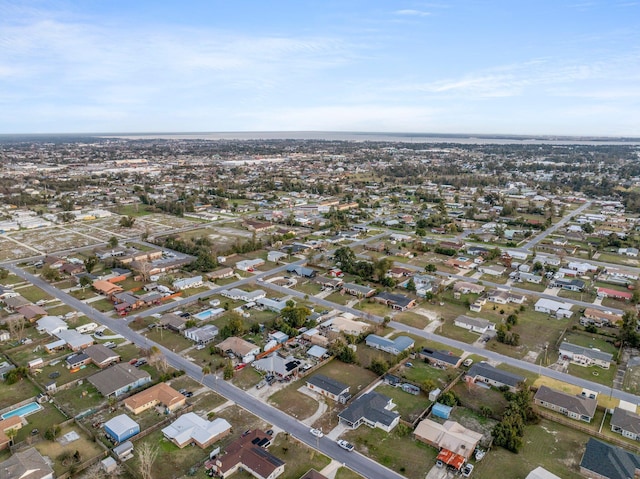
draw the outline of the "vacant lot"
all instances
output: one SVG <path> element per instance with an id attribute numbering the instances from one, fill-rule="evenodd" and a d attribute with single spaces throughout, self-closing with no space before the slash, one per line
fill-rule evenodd
<path id="1" fill-rule="evenodd" d="M 486 455 L 484 459 L 476 464 L 473 475 L 478 479 L 492 479 L 504 477 L 524 477 L 536 467 L 541 466 L 564 479 L 578 479 L 582 477 L 579 473 L 579 464 L 589 435 L 544 419 L 539 425 L 527 426 L 524 438 L 524 445 L 518 455 L 501 448 L 495 447 Z M 509 475 L 504 476 L 507 470 Z"/>
<path id="2" fill-rule="evenodd" d="M 460 372 L 452 369 L 442 369 L 433 367 L 426 362 L 417 359 L 411 362 L 413 366 L 411 367 L 402 366 L 395 371 L 396 374 L 418 385 L 422 385 L 426 381 L 433 381 L 437 387 L 442 388 L 449 384 Z"/>
<path id="3" fill-rule="evenodd" d="M 37 396 L 41 391 L 30 381 L 26 379 L 23 379 L 12 385 L 8 386 L 4 383 L 0 388 L 0 409 L 4 409 L 29 398 Z"/>
<path id="4" fill-rule="evenodd" d="M 312 398 L 297 390 L 304 385 L 304 381 L 300 380 L 293 383 L 275 393 L 269 397 L 269 401 L 279 409 L 300 420 L 305 419 L 315 413 L 319 407 L 319 403 Z"/>
<path id="5" fill-rule="evenodd" d="M 334 359 L 314 372 L 314 374 L 322 374 L 336 380 L 349 385 L 351 394 L 355 395 L 361 390 L 375 380 L 377 376 L 372 372 L 353 364 L 346 364 Z"/>
<path id="6" fill-rule="evenodd" d="M 349 431 L 342 436 L 354 445 L 358 452 L 368 456 L 385 466 L 411 479 L 419 479 L 424 478 L 425 474 L 435 463 L 437 452 L 434 448 L 413 439 L 411 433 L 400 426 L 389 434 L 379 429 L 373 429 L 363 426 L 353 431 Z"/>
<path id="7" fill-rule="evenodd" d="M 100 454 L 104 451 L 94 442 L 75 424 L 71 424 L 60 431 L 60 438 L 68 433 L 73 431 L 78 434 L 81 438 L 63 446 L 59 441 L 50 441 L 46 440 L 39 443 L 34 447 L 44 456 L 47 456 L 54 461 L 53 468 L 57 476 L 69 470 L 70 465 L 63 465 L 59 459 L 62 454 L 66 453 L 73 454 L 77 451 L 80 454 L 82 462 Z"/>

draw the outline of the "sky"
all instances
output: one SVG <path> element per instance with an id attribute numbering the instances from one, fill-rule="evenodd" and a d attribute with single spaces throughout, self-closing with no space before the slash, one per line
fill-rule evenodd
<path id="1" fill-rule="evenodd" d="M 375 0 L 122 0 L 0 0 L 0 134 L 29 133 L 294 131 L 339 131 L 640 137 L 640 0 L 440 0 L 431 1 Z"/>

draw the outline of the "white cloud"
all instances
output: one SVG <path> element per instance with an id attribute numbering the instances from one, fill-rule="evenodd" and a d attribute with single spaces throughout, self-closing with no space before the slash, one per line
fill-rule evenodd
<path id="1" fill-rule="evenodd" d="M 398 10 L 394 12 L 394 14 L 404 16 L 410 16 L 425 17 L 431 15 L 431 13 L 427 11 L 418 10 L 412 9 L 401 9 L 403 10 Z"/>

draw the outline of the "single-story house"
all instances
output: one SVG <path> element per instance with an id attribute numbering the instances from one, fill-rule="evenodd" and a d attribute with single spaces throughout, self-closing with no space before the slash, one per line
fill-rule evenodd
<path id="1" fill-rule="evenodd" d="M 495 324 L 488 320 L 481 318 L 475 318 L 464 315 L 459 315 L 454 321 L 454 325 L 480 334 L 484 334 L 488 331 L 492 331 L 495 330 Z"/>
<path id="2" fill-rule="evenodd" d="M 472 366 L 466 374 L 465 379 L 468 383 L 484 383 L 498 388 L 504 386 L 508 387 L 514 393 L 520 383 L 526 381 L 526 378 L 507 371 L 501 370 L 494 367 L 485 361 L 481 361 L 473 364 Z"/>
<path id="3" fill-rule="evenodd" d="M 534 311 L 548 314 L 552 314 L 559 318 L 562 317 L 569 317 L 572 315 L 571 308 L 573 303 L 552 300 L 547 298 L 541 298 L 534 304 Z"/>
<path id="4" fill-rule="evenodd" d="M 287 306 L 287 301 L 280 299 L 259 298 L 255 300 L 258 305 L 266 309 L 277 313 L 281 313 L 283 309 Z"/>
<path id="5" fill-rule="evenodd" d="M 277 262 L 289 256 L 285 253 L 280 251 L 269 251 L 267 255 L 267 261 L 273 262 Z"/>
<path id="6" fill-rule="evenodd" d="M 418 440 L 434 447 L 439 450 L 445 449 L 463 457 L 466 460 L 470 459 L 474 452 L 477 445 L 482 438 L 482 434 L 466 428 L 455 421 L 447 420 L 441 424 L 430 419 L 424 419 L 419 423 L 414 432 L 414 437 Z"/>
<path id="7" fill-rule="evenodd" d="M 628 292 L 620 291 L 608 288 L 599 287 L 597 290 L 597 296 L 601 298 L 610 298 L 628 301 L 632 300 L 632 293 Z"/>
<path id="8" fill-rule="evenodd" d="M 183 290 L 191 288 L 195 288 L 199 287 L 203 285 L 203 277 L 199 275 L 192 277 L 188 278 L 184 278 L 176 280 L 172 283 L 172 288 L 175 290 Z"/>
<path id="9" fill-rule="evenodd" d="M 552 287 L 557 287 L 566 290 L 572 291 L 579 292 L 583 291 L 586 285 L 584 281 L 579 279 L 573 278 L 568 279 L 566 278 L 555 278 L 550 285 Z"/>
<path id="10" fill-rule="evenodd" d="M 124 402 L 125 407 L 134 414 L 138 414 L 148 409 L 160 404 L 165 408 L 165 411 L 174 411 L 182 406 L 186 403 L 186 397 L 165 383 L 159 383 L 153 386 L 127 398 Z"/>
<path id="11" fill-rule="evenodd" d="M 19 314 L 20 314 L 26 319 L 32 322 L 37 318 L 46 315 L 47 311 L 42 307 L 37 305 L 29 304 L 16 309 Z"/>
<path id="12" fill-rule="evenodd" d="M 373 334 L 371 334 L 366 337 L 365 341 L 367 346 L 382 350 L 392 354 L 397 355 L 411 348 L 415 345 L 415 341 L 411 338 L 406 336 L 399 336 L 392 340 Z"/>
<path id="13" fill-rule="evenodd" d="M 584 477 L 588 477 L 596 479 L 627 479 L 636 477 L 640 468 L 640 456 L 627 451 L 621 448 L 601 441 L 594 438 L 590 438 L 587 443 L 586 448 L 580 463 L 580 472 Z"/>
<path id="14" fill-rule="evenodd" d="M 88 381 L 97 388 L 100 393 L 106 397 L 113 396 L 117 397 L 128 392 L 151 382 L 151 375 L 142 369 L 136 368 L 131 365 L 119 363 L 88 377 Z"/>
<path id="15" fill-rule="evenodd" d="M 68 325 L 61 317 L 57 316 L 45 316 L 36 321 L 36 329 L 41 333 L 46 333 L 50 335 L 54 335 L 60 331 L 68 329 Z"/>
<path id="16" fill-rule="evenodd" d="M 258 299 L 266 297 L 266 292 L 262 290 L 257 290 L 249 292 L 237 288 L 233 288 L 229 290 L 224 290 L 219 293 L 223 296 L 227 297 L 233 300 L 241 300 L 247 302 L 255 301 Z"/>
<path id="17" fill-rule="evenodd" d="M 495 289 L 488 292 L 486 298 L 490 302 L 498 304 L 506 304 L 510 303 L 523 304 L 526 299 L 525 295 L 508 291 L 501 289 Z"/>
<path id="18" fill-rule="evenodd" d="M 507 268 L 503 266 L 497 265 L 482 265 L 478 267 L 478 271 L 484 274 L 492 276 L 500 276 L 506 274 Z"/>
<path id="19" fill-rule="evenodd" d="M 229 267 L 225 267 L 227 268 L 222 268 L 211 272 L 206 275 L 208 279 L 213 280 L 229 278 L 235 275 L 233 268 Z"/>
<path id="20" fill-rule="evenodd" d="M 134 436 L 140 432 L 140 425 L 124 413 L 120 415 L 116 416 L 104 423 L 104 429 L 106 434 L 116 443 L 120 443 Z"/>
<path id="21" fill-rule="evenodd" d="M 376 293 L 376 289 L 368 286 L 365 286 L 352 283 L 344 283 L 342 287 L 342 291 L 353 296 L 365 298 L 371 297 Z"/>
<path id="22" fill-rule="evenodd" d="M 239 261 L 235 264 L 235 268 L 242 271 L 252 271 L 256 268 L 265 264 L 264 260 L 260 258 Z"/>
<path id="23" fill-rule="evenodd" d="M 281 378 L 286 378 L 296 376 L 302 363 L 301 361 L 291 356 L 284 357 L 277 352 L 274 352 L 264 357 L 254 361 L 251 365 L 257 370 L 262 371 L 268 374 L 273 374 Z"/>
<path id="24" fill-rule="evenodd" d="M 582 366 L 588 366 L 597 365 L 604 369 L 609 369 L 611 361 L 613 360 L 613 355 L 593 348 L 589 348 L 573 344 L 563 340 L 559 347 L 559 354 L 561 359 L 568 359 L 573 363 Z"/>
<path id="25" fill-rule="evenodd" d="M 101 370 L 120 361 L 120 355 L 116 353 L 102 344 L 94 344 L 94 345 L 87 347 L 83 352 L 90 358 L 92 363 L 99 367 Z"/>
<path id="26" fill-rule="evenodd" d="M 54 472 L 50 464 L 40 453 L 35 447 L 29 447 L 28 449 L 14 452 L 8 459 L 0 463 L 0 470 L 3 478 L 32 479 L 54 479 Z"/>
<path id="27" fill-rule="evenodd" d="M 347 385 L 338 381 L 321 374 L 317 374 L 310 377 L 306 380 L 306 385 L 310 390 L 336 401 L 345 404 L 346 402 L 351 396 L 349 392 L 350 387 Z"/>
<path id="28" fill-rule="evenodd" d="M 0 420 L 0 451 L 8 448 L 14 435 L 11 433 L 19 430 L 23 426 L 22 422 L 22 418 L 19 416 L 13 416 L 6 419 Z"/>
<path id="29" fill-rule="evenodd" d="M 232 353 L 244 363 L 251 363 L 260 352 L 260 347 L 254 344 L 237 337 L 229 337 L 216 346 L 222 353 Z"/>
<path id="30" fill-rule="evenodd" d="M 436 366 L 457 368 L 461 364 L 462 358 L 453 354 L 452 352 L 444 350 L 434 350 L 427 348 L 422 348 L 418 354 L 420 358 L 429 363 Z"/>
<path id="31" fill-rule="evenodd" d="M 640 415 L 628 410 L 616 407 L 610 421 L 612 431 L 620 434 L 625 437 L 635 440 L 640 440 Z"/>
<path id="32" fill-rule="evenodd" d="M 377 427 L 389 433 L 399 422 L 400 418 L 400 414 L 391 410 L 395 407 L 392 399 L 374 391 L 370 391 L 354 399 L 349 406 L 338 415 L 340 422 L 353 429 L 358 428 L 361 424 L 365 424 L 370 427 Z"/>
<path id="33" fill-rule="evenodd" d="M 187 319 L 184 318 L 174 313 L 166 313 L 161 316 L 158 321 L 159 326 L 165 329 L 169 329 L 173 331 L 180 332 L 184 330 L 186 326 Z"/>
<path id="34" fill-rule="evenodd" d="M 373 300 L 391 307 L 393 309 L 397 310 L 404 311 L 413 307 L 416 305 L 416 300 L 412 298 L 406 296 L 402 294 L 391 293 L 384 291 L 373 297 Z"/>
<path id="35" fill-rule="evenodd" d="M 287 273 L 295 274 L 302 277 L 309 278 L 313 278 L 317 274 L 316 271 L 311 268 L 301 266 L 297 265 L 289 265 L 286 269 Z"/>
<path id="36" fill-rule="evenodd" d="M 585 325 L 592 324 L 599 327 L 610 325 L 615 325 L 622 321 L 622 315 L 613 313 L 608 311 L 602 311 L 598 309 L 592 308 L 586 308 L 583 313 L 583 317 L 581 319 L 581 324 Z"/>
<path id="37" fill-rule="evenodd" d="M 190 339 L 198 344 L 204 345 L 209 343 L 213 341 L 217 335 L 219 331 L 217 326 L 210 324 L 208 324 L 201 327 L 194 327 L 184 330 L 184 336 L 189 339 Z"/>
<path id="38" fill-rule="evenodd" d="M 539 387 L 534 397 L 534 403 L 539 406 L 547 408 L 561 413 L 573 419 L 591 422 L 595 414 L 597 406 L 597 399 L 580 395 L 574 395 L 552 389 L 543 385 Z"/>
<path id="39" fill-rule="evenodd" d="M 79 352 L 79 353 L 68 356 L 65 360 L 66 365 L 67 369 L 73 370 L 81 367 L 91 363 L 91 359 L 88 355 L 83 352 Z"/>
<path id="40" fill-rule="evenodd" d="M 476 283 L 472 283 L 463 281 L 459 281 L 453 285 L 453 289 L 454 293 L 467 294 L 471 293 L 474 294 L 479 294 L 485 291 L 485 287 Z"/>
<path id="41" fill-rule="evenodd" d="M 89 335 L 82 334 L 75 330 L 61 330 L 54 335 L 61 340 L 65 341 L 66 346 L 73 351 L 79 351 L 86 348 L 90 346 L 95 342 L 93 337 Z"/>
<path id="42" fill-rule="evenodd" d="M 270 443 L 271 439 L 267 434 L 260 430 L 255 430 L 241 436 L 226 447 L 224 454 L 220 455 L 212 465 L 215 473 L 223 479 L 227 479 L 239 469 L 243 469 L 258 479 L 274 479 L 281 475 L 284 471 L 285 463 L 267 451 L 266 448 Z"/>
<path id="43" fill-rule="evenodd" d="M 203 449 L 225 437 L 231 432 L 232 427 L 229 422 L 221 418 L 217 418 L 212 421 L 205 420 L 193 412 L 189 412 L 182 415 L 168 426 L 162 429 L 163 436 L 181 448 L 193 443 Z"/>

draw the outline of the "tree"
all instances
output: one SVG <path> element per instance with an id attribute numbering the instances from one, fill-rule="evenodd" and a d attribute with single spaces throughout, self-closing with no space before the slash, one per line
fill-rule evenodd
<path id="1" fill-rule="evenodd" d="M 437 271 L 437 268 L 435 264 L 432 264 L 430 263 L 425 266 L 425 272 L 431 273 Z"/>
<path id="2" fill-rule="evenodd" d="M 407 283 L 406 288 L 409 291 L 415 293 L 416 291 L 416 287 L 415 282 L 413 278 L 410 278 Z"/>
<path id="3" fill-rule="evenodd" d="M 53 425 L 46 429 L 46 430 L 44 434 L 44 438 L 51 441 L 55 441 L 55 440 L 59 435 L 61 431 L 61 429 L 59 425 Z"/>
<path id="4" fill-rule="evenodd" d="M 18 340 L 22 340 L 24 335 L 24 328 L 25 330 L 27 320 L 22 316 L 14 316 L 16 317 L 6 319 L 5 322 L 9 330 L 11 337 Z"/>
<path id="5" fill-rule="evenodd" d="M 95 255 L 91 255 L 84 260 L 84 265 L 87 272 L 90 273 L 92 272 L 99 261 L 98 257 Z"/>
<path id="6" fill-rule="evenodd" d="M 42 268 L 41 277 L 44 279 L 50 282 L 54 282 L 59 280 L 60 278 L 60 274 L 58 270 L 50 267 L 46 265 Z"/>
<path id="7" fill-rule="evenodd" d="M 336 263 L 340 263 L 340 267 L 346 272 L 351 272 L 354 264 L 356 260 L 355 254 L 351 248 L 345 246 L 337 249 L 334 253 L 334 259 Z"/>
<path id="8" fill-rule="evenodd" d="M 136 454 L 138 458 L 138 468 L 142 479 L 153 479 L 152 468 L 155 461 L 158 455 L 158 446 L 152 445 L 148 442 L 144 442 L 136 448 Z"/>
<path id="9" fill-rule="evenodd" d="M 380 358 L 376 358 L 371 361 L 369 368 L 369 369 L 376 374 L 376 375 L 381 376 L 386 373 L 389 368 L 389 364 L 384 360 Z"/>
<path id="10" fill-rule="evenodd" d="M 231 360 L 226 360 L 223 372 L 223 376 L 225 380 L 229 380 L 233 378 L 234 374 L 234 368 L 232 363 Z"/>
<path id="11" fill-rule="evenodd" d="M 134 225 L 136 220 L 135 217 L 129 215 L 129 216 L 122 216 L 119 222 L 120 226 L 126 228 L 132 228 Z"/>
<path id="12" fill-rule="evenodd" d="M 201 370 L 202 370 L 202 377 L 200 382 L 202 383 L 204 380 L 205 376 L 211 373 L 211 367 L 207 365 L 204 365 Z"/>
<path id="13" fill-rule="evenodd" d="M 9 271 L 5 268 L 0 267 L 0 279 L 6 279 L 9 275 Z"/>
<path id="14" fill-rule="evenodd" d="M 620 329 L 619 338 L 622 343 L 627 346 L 633 347 L 637 347 L 640 343 L 640 336 L 636 331 L 638 319 L 638 315 L 630 311 L 628 311 L 623 314 L 622 319 L 622 324 Z"/>
<path id="15" fill-rule="evenodd" d="M 87 287 L 91 285 L 92 285 L 92 280 L 87 276 L 82 276 L 80 279 L 79 283 L 83 290 Z"/>
<path id="16" fill-rule="evenodd" d="M 114 236 L 113 236 L 109 238 L 108 243 L 107 243 L 109 247 L 114 248 L 118 246 L 119 242 L 118 238 Z"/>
<path id="17" fill-rule="evenodd" d="M 281 315 L 282 319 L 289 325 L 294 328 L 299 328 L 303 326 L 307 320 L 307 318 L 312 312 L 306 307 L 302 306 L 296 307 L 293 301 L 289 300 L 286 304 L 285 308 L 283 308 Z"/>

